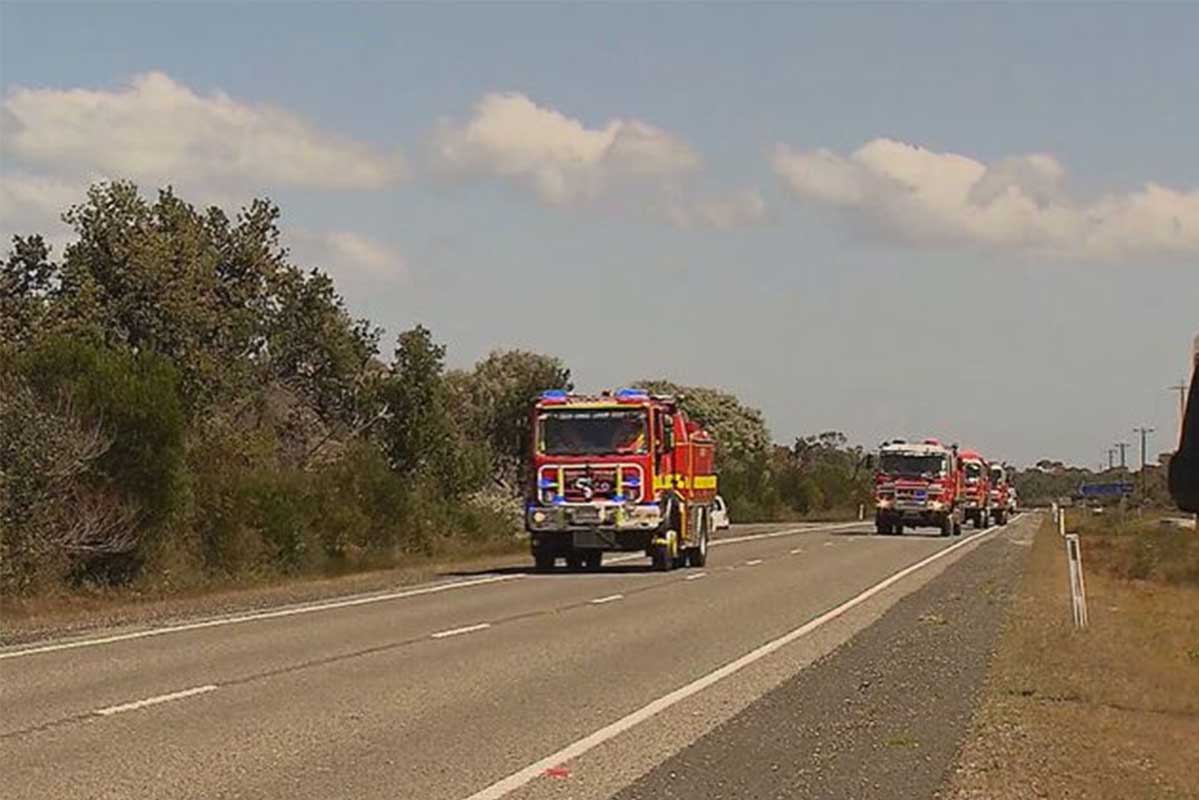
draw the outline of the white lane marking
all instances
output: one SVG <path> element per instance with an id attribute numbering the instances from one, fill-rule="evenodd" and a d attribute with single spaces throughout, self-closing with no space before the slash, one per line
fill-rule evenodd
<path id="1" fill-rule="evenodd" d="M 592 599 L 589 603 L 598 605 L 612 602 L 620 600 L 624 598 L 624 594 L 615 594 L 607 596 Z"/>
<path id="2" fill-rule="evenodd" d="M 54 643 L 8 652 L 0 652 L 0 660 L 71 649 L 108 644 L 181 632 L 297 615 L 382 602 L 519 579 L 525 577 L 519 574 L 488 577 L 442 584 L 384 594 L 349 598 L 310 605 L 258 612 L 138 631 L 98 638 Z"/>
<path id="3" fill-rule="evenodd" d="M 708 572 L 699 572 L 701 573 L 696 573 L 686 576 L 683 580 L 690 581 L 697 580 L 702 578 L 706 576 Z"/>
<path id="4" fill-rule="evenodd" d="M 755 566 L 763 563 L 763 559 L 752 559 L 754 560 L 749 560 L 745 562 L 745 566 Z"/>
<path id="5" fill-rule="evenodd" d="M 791 555 L 794 555 L 802 553 L 802 548 L 794 548 L 789 551 Z"/>
<path id="6" fill-rule="evenodd" d="M 491 624 L 486 622 L 463 627 L 436 632 L 430 635 L 432 639 L 441 639 L 471 633 L 491 628 Z"/>
<path id="7" fill-rule="evenodd" d="M 824 548 L 825 547 L 830 547 L 834 546 L 834 542 L 828 541 L 827 541 L 823 543 Z"/>
<path id="8" fill-rule="evenodd" d="M 896 572 L 847 601 L 785 634 L 764 644 L 735 660 L 659 698 L 583 738 L 470 795 L 466 800 L 498 800 L 513 791 L 528 784 L 548 769 L 575 759 L 611 739 L 789 644 L 882 592 L 909 575 L 963 547 L 976 544 L 985 536 L 1000 528 L 992 527 L 964 539 Z"/>
<path id="9" fill-rule="evenodd" d="M 526 578 L 524 574 L 490 576 L 476 579 L 445 583 L 382 594 L 352 597 L 306 605 L 249 613 L 147 629 L 102 637 L 50 643 L 16 650 L 0 652 L 0 660 L 16 658 L 52 652 L 104 645 L 189 631 L 292 616 L 407 598 Z M 838 529 L 864 524 L 859 522 L 820 527 L 816 526 L 714 540 L 709 543 L 712 547 L 761 539 L 767 539 L 807 532 Z M 643 554 L 629 554 L 608 559 L 610 564 L 644 558 Z"/>
<path id="10" fill-rule="evenodd" d="M 804 533 L 841 530 L 842 529 L 862 526 L 866 523 L 857 522 L 811 527 L 793 528 L 768 533 L 747 535 L 738 537 L 714 539 L 708 545 L 713 547 L 722 545 L 739 543 L 747 541 L 768 539 Z"/>
<path id="11" fill-rule="evenodd" d="M 100 716 L 109 716 L 120 713 L 139 709 L 155 705 L 211 692 L 216 690 L 219 686 L 210 684 L 191 688 L 167 694 L 160 695 L 136 701 L 107 707 L 95 710 L 91 713 Z"/>

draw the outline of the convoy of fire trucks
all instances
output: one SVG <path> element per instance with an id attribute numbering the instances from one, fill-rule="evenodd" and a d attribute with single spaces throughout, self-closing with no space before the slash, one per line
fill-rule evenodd
<path id="1" fill-rule="evenodd" d="M 938 529 L 942 536 L 960 535 L 963 523 L 969 521 L 977 529 L 992 523 L 1002 526 L 1015 508 L 1015 493 L 1008 482 L 1006 468 L 997 463 L 991 465 L 979 452 L 943 445 L 938 439 L 927 439 L 917 442 L 895 439 L 881 445 L 875 465 L 875 523 L 878 534 L 902 534 L 905 527 L 930 527 Z"/>
<path id="2" fill-rule="evenodd" d="M 710 538 L 723 508 L 718 500 L 714 439 L 696 422 L 687 417 L 678 398 L 635 389 L 622 389 L 597 395 L 576 395 L 563 390 L 545 391 L 534 403 L 531 422 L 532 456 L 524 520 L 537 570 L 552 570 L 560 559 L 571 569 L 599 570 L 604 552 L 645 552 L 656 570 L 705 566 Z M 877 455 L 866 460 L 875 467 L 875 521 L 878 534 L 903 534 L 905 527 L 934 527 L 944 536 L 960 535 L 964 521 L 979 529 L 992 522 L 1001 526 L 1014 509 L 1015 495 L 1002 465 L 989 463 L 981 454 L 929 439 L 916 442 L 896 439 L 883 444 Z"/>

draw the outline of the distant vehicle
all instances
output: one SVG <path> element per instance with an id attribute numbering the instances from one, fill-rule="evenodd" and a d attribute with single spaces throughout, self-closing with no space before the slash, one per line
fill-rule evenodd
<path id="1" fill-rule="evenodd" d="M 962 450 L 959 454 L 962 476 L 962 494 L 961 501 L 964 519 L 971 521 L 977 530 L 987 526 L 990 513 L 990 480 L 989 465 L 980 453 L 970 450 Z"/>
<path id="2" fill-rule="evenodd" d="M 990 464 L 990 487 L 989 491 L 990 513 L 993 524 L 998 525 L 1005 525 L 1008 515 L 1014 511 L 1014 490 L 1009 483 L 1006 470 L 1001 464 Z"/>
<path id="3" fill-rule="evenodd" d="M 721 530 L 731 528 L 731 523 L 727 507 L 722 497 L 718 495 L 714 498 L 712 510 L 712 525 L 714 530 Z"/>
<path id="4" fill-rule="evenodd" d="M 962 511 L 959 503 L 962 479 L 956 448 L 947 448 L 934 438 L 911 444 L 899 438 L 881 445 L 878 455 L 875 477 L 876 532 L 883 535 L 902 534 L 905 526 L 939 528 L 943 536 L 961 535 Z"/>
<path id="5" fill-rule="evenodd" d="M 559 390 L 545 392 L 536 402 L 532 413 L 532 475 L 527 494 L 525 524 L 530 536 L 531 551 L 537 570 L 551 570 L 561 557 L 571 569 L 599 569 L 604 551 L 646 551 L 656 570 L 705 565 L 717 488 L 714 461 L 715 442 L 695 421 L 689 420 L 674 398 L 634 389 L 623 389 L 598 396 L 579 396 Z"/>

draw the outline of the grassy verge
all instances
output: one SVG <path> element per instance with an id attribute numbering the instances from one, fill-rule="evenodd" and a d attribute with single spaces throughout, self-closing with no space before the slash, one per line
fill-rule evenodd
<path id="1" fill-rule="evenodd" d="M 525 563 L 528 544 L 522 537 L 500 537 L 473 543 L 448 541 L 430 555 L 410 555 L 385 562 L 380 560 L 374 568 L 360 568 L 347 572 L 333 567 L 317 575 L 288 576 L 276 574 L 191 582 L 182 588 L 154 581 L 125 587 L 88 586 L 73 590 L 65 588 L 31 597 L 0 597 L 0 644 L 11 644 L 49 636 L 83 632 L 123 624 L 148 624 L 199 616 L 234 612 L 291 603 L 308 602 L 332 597 L 392 589 L 450 575 L 492 569 L 504 565 Z"/>
<path id="2" fill-rule="evenodd" d="M 1081 533 L 1091 627 L 1078 631 L 1072 626 L 1064 547 L 1049 516 L 1036 537 L 1024 579 L 993 661 L 984 697 L 959 761 L 951 797 L 996 799 L 1036 797 L 1071 798 L 1199 798 L 1199 770 L 1195 769 L 1196 744 L 1199 740 L 1199 571 L 1199 533 L 1165 529 L 1153 518 L 1084 515 L 1077 511 L 1067 517 L 1069 530 Z"/>

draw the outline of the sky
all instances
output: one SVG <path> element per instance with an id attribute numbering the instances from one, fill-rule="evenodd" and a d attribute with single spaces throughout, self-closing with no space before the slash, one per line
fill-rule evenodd
<path id="1" fill-rule="evenodd" d="M 149 194 L 168 183 L 190 202 L 237 208 L 260 195 L 281 205 L 284 239 L 298 263 L 333 274 L 351 310 L 395 334 L 420 322 L 447 346 L 450 366 L 468 366 L 495 348 L 523 348 L 562 356 L 582 389 L 604 389 L 649 376 L 722 387 L 764 412 L 776 441 L 834 429 L 867 446 L 895 436 L 938 436 L 1022 465 L 1046 457 L 1095 466 L 1138 425 L 1152 425 L 1151 456 L 1177 443 L 1177 396 L 1166 389 L 1183 376 L 1199 315 L 1199 5 L 836 5 L 252 3 L 6 3 L 0 4 L 0 234 L 41 232 L 59 246 L 69 239 L 57 216 L 95 180 L 131 178 Z"/>

